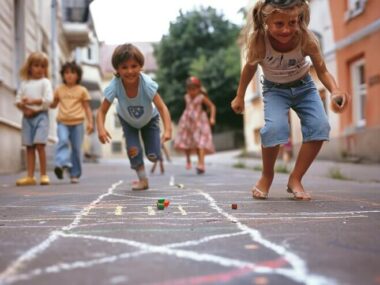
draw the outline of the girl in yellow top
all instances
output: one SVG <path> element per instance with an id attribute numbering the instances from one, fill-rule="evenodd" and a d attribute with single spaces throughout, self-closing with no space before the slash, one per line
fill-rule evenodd
<path id="1" fill-rule="evenodd" d="M 89 104 L 90 96 L 86 88 L 80 85 L 82 74 L 82 68 L 74 62 L 67 62 L 62 67 L 60 72 L 64 83 L 56 88 L 54 95 L 54 100 L 50 108 L 55 108 L 59 104 L 57 119 L 57 135 L 59 140 L 56 147 L 55 160 L 55 167 L 54 171 L 58 179 L 63 179 L 63 170 L 68 169 L 72 183 L 78 183 L 82 173 L 81 166 L 82 153 L 81 149 L 83 141 L 84 131 L 84 124 L 85 116 L 87 119 L 87 134 L 93 133 L 93 123 L 91 110 Z"/>

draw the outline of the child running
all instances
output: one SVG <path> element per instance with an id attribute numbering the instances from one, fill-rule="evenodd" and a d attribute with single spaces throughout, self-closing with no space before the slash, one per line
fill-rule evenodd
<path id="1" fill-rule="evenodd" d="M 251 191 L 254 199 L 266 199 L 274 177 L 274 166 L 278 153 L 280 145 L 288 143 L 289 133 L 288 112 L 291 107 L 300 117 L 303 142 L 294 166 L 287 183 L 287 192 L 291 193 L 296 200 L 310 200 L 311 196 L 305 190 L 302 184 L 302 178 L 316 157 L 324 141 L 329 140 L 330 126 L 317 89 L 309 73 L 310 63 L 304 57 L 309 56 L 316 71 L 318 78 L 331 94 L 331 105 L 334 112 L 342 112 L 347 106 L 349 99 L 348 95 L 340 90 L 332 75 L 328 72 L 316 38 L 308 28 L 310 14 L 308 2 L 304 0 L 262 0 L 257 2 L 252 11 L 253 29 L 249 22 L 246 27 L 247 43 L 247 62 L 243 68 L 236 97 L 231 103 L 232 109 L 237 113 L 242 113 L 244 109 L 244 97 L 247 86 L 257 70 L 257 65 L 261 66 L 264 74 L 263 85 L 264 118 L 265 124 L 261 131 L 263 169 L 261 177 Z"/>
<path id="2" fill-rule="evenodd" d="M 118 98 L 117 111 L 123 131 L 126 142 L 127 153 L 131 164 L 131 168 L 135 170 L 139 179 L 132 187 L 132 190 L 144 190 L 149 188 L 148 180 L 146 175 L 143 157 L 143 149 L 140 142 L 140 134 L 143 142 L 146 155 L 149 160 L 153 162 L 162 160 L 161 149 L 161 144 L 171 139 L 171 119 L 167 107 L 157 92 L 158 84 L 141 71 L 144 65 L 144 56 L 138 48 L 131 44 L 118 45 L 114 51 L 112 57 L 112 65 L 116 72 L 115 76 L 107 87 L 104 92 L 105 97 L 97 113 L 97 120 L 98 136 L 101 143 L 106 143 L 110 142 L 111 136 L 104 127 L 106 115 L 115 98 Z M 159 126 L 160 115 L 163 121 L 164 131 L 160 141 L 160 124 Z"/>
<path id="3" fill-rule="evenodd" d="M 165 172 L 164 164 L 163 160 L 163 156 L 162 155 L 160 160 L 153 163 L 151 170 L 151 174 L 153 174 L 154 173 L 158 163 L 159 163 L 160 171 L 161 174 L 164 174 Z M 163 144 L 162 143 L 161 148 L 164 154 L 167 161 L 170 162 L 171 162 L 171 158 L 170 157 L 169 152 L 165 144 Z"/>
<path id="4" fill-rule="evenodd" d="M 26 146 L 27 176 L 21 178 L 16 181 L 17 186 L 35 185 L 37 182 L 34 176 L 36 160 L 35 152 L 38 152 L 40 167 L 40 185 L 50 185 L 50 180 L 46 171 L 46 154 L 45 147 L 48 140 L 49 128 L 49 124 L 48 109 L 53 97 L 53 93 L 51 83 L 48 78 L 48 58 L 43 52 L 33 52 L 28 57 L 20 71 L 20 76 L 22 80 L 21 84 L 16 96 L 16 106 L 23 112 L 22 125 L 22 144 Z"/>
<path id="5" fill-rule="evenodd" d="M 57 131 L 58 141 L 55 153 L 55 166 L 54 171 L 58 179 L 63 179 L 63 171 L 67 169 L 70 176 L 71 183 L 78 183 L 82 172 L 81 162 L 82 160 L 82 146 L 84 134 L 84 124 L 85 116 L 87 119 L 87 133 L 90 134 L 93 132 L 93 123 L 92 114 L 89 103 L 91 98 L 86 88 L 80 85 L 82 74 L 82 70 L 80 66 L 74 62 L 66 62 L 62 67 L 60 73 L 64 83 L 57 87 L 54 94 L 54 100 L 50 107 L 55 108 L 59 104 L 57 119 Z"/>
<path id="6" fill-rule="evenodd" d="M 203 174 L 205 171 L 205 154 L 215 153 L 214 143 L 213 145 L 211 128 L 215 123 L 216 107 L 208 97 L 206 92 L 202 87 L 201 82 L 197 77 L 191 76 L 186 81 L 186 86 L 187 92 L 185 95 L 186 107 L 179 121 L 178 130 L 174 143 L 174 148 L 181 151 L 184 151 L 186 156 L 186 169 L 191 169 L 191 153 L 196 152 L 198 157 L 198 163 L 196 168 L 197 174 Z M 202 108 L 204 104 L 210 111 L 210 118 L 209 120 L 207 114 Z"/>

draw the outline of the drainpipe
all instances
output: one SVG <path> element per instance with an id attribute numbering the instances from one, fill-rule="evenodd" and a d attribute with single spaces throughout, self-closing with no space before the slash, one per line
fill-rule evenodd
<path id="1" fill-rule="evenodd" d="M 52 65 L 52 69 L 51 67 L 52 73 L 52 83 L 54 89 L 57 83 L 57 76 L 58 60 L 58 56 L 56 46 L 58 42 L 57 35 L 57 0 L 51 0 L 51 55 L 52 61 L 51 59 Z"/>

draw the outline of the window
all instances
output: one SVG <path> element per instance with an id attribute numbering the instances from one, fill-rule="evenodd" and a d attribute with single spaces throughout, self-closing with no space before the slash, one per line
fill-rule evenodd
<path id="1" fill-rule="evenodd" d="M 364 12 L 365 7 L 367 0 L 347 0 L 347 8 L 348 8 L 345 15 L 346 20 L 349 20 L 359 15 Z"/>
<path id="2" fill-rule="evenodd" d="M 18 71 L 19 71 L 25 59 L 26 52 L 25 47 L 25 39 L 26 31 L 25 33 L 26 28 L 25 21 L 25 5 L 26 5 L 25 1 L 15 0 L 14 5 L 14 28 L 14 46 L 17 47 L 14 52 L 15 52 L 13 79 L 14 84 L 12 84 L 12 87 L 18 88 L 20 83 L 20 79 L 18 75 Z"/>
<path id="3" fill-rule="evenodd" d="M 366 119 L 365 109 L 366 105 L 367 89 L 365 78 L 365 63 L 363 59 L 351 63 L 351 73 L 353 96 L 353 102 L 352 100 L 353 105 L 354 119 L 356 126 L 360 127 L 365 125 Z"/>
<path id="4" fill-rule="evenodd" d="M 87 58 L 90 62 L 92 58 L 92 49 L 93 48 L 89 47 L 87 49 Z"/>
<path id="5" fill-rule="evenodd" d="M 113 141 L 111 145 L 112 149 L 112 153 L 121 153 L 122 151 L 122 143 L 119 141 Z"/>

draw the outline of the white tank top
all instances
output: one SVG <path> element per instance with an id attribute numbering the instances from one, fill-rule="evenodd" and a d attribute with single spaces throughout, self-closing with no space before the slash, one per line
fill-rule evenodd
<path id="1" fill-rule="evenodd" d="M 296 48 L 290 51 L 285 53 L 274 50 L 266 34 L 264 38 L 265 38 L 265 43 L 266 51 L 265 58 L 261 61 L 261 65 L 263 70 L 264 76 L 267 80 L 278 83 L 287 83 L 298 80 L 304 76 L 309 70 L 310 66 L 310 62 L 306 60 L 302 54 L 301 47 L 301 41 Z"/>

